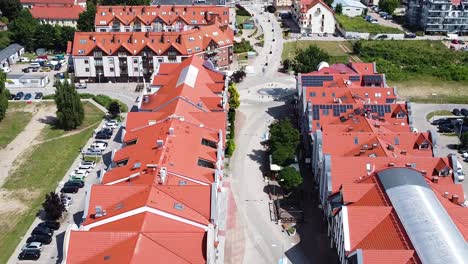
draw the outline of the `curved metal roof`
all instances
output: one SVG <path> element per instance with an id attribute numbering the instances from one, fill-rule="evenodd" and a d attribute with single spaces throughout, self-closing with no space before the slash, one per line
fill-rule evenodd
<path id="1" fill-rule="evenodd" d="M 450 217 L 420 173 L 414 170 L 406 168 L 390 168 L 377 173 L 380 180 L 392 204 L 422 263 L 436 263 L 440 264 L 457 263 L 468 263 L 468 245 Z"/>

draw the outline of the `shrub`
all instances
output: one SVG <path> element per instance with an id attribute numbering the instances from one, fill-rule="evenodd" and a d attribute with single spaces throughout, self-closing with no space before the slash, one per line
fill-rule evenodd
<path id="1" fill-rule="evenodd" d="M 55 94 L 48 94 L 50 95 L 46 95 L 42 97 L 43 100 L 47 100 L 54 99 L 55 98 Z"/>
<path id="2" fill-rule="evenodd" d="M 102 106 L 107 108 L 108 105 L 112 102 L 112 98 L 106 95 L 99 94 L 95 96 L 94 95 L 93 100 Z"/>
<path id="3" fill-rule="evenodd" d="M 79 95 L 81 99 L 93 99 L 95 95 L 88 93 L 80 93 Z"/>
<path id="4" fill-rule="evenodd" d="M 227 157 L 231 157 L 234 152 L 234 151 L 236 147 L 234 139 L 228 139 L 226 145 L 226 153 L 225 153 Z"/>
<path id="5" fill-rule="evenodd" d="M 234 43 L 234 53 L 241 53 L 245 52 L 252 51 L 254 50 L 250 43 L 250 41 L 246 40 L 244 38 L 238 43 Z"/>
<path id="6" fill-rule="evenodd" d="M 302 183 L 302 178 L 300 174 L 295 168 L 289 167 L 284 167 L 279 173 L 279 180 L 280 178 L 279 184 L 284 188 L 287 190 L 290 190 L 298 186 Z"/>

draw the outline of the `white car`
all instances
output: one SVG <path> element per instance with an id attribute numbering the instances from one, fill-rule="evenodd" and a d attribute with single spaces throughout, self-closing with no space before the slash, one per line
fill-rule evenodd
<path id="1" fill-rule="evenodd" d="M 9 67 L 5 67 L 1 68 L 2 71 L 6 73 L 7 73 L 11 72 L 11 68 Z"/>
<path id="2" fill-rule="evenodd" d="M 90 147 L 90 149 L 98 149 L 102 151 L 103 151 L 107 148 L 108 144 L 105 142 L 99 141 L 97 141 L 93 143 Z"/>
<path id="3" fill-rule="evenodd" d="M 83 161 L 82 160 L 81 165 L 88 166 L 92 167 L 93 168 L 96 166 L 96 162 L 94 161 Z"/>
<path id="4" fill-rule="evenodd" d="M 19 58 L 20 62 L 30 62 L 30 59 L 25 57 L 21 57 Z"/>
<path id="5" fill-rule="evenodd" d="M 68 196 L 63 196 L 62 199 L 62 203 L 65 205 L 69 205 L 67 206 L 71 205 L 73 200 L 72 197 Z"/>
<path id="6" fill-rule="evenodd" d="M 38 250 L 42 251 L 42 243 L 38 242 L 33 242 L 25 244 L 22 248 L 22 250 L 28 250 L 28 249 L 30 250 L 35 249 L 33 250 Z"/>
<path id="7" fill-rule="evenodd" d="M 111 120 L 107 122 L 106 122 L 104 126 L 104 127 L 108 128 L 112 128 L 113 129 L 118 128 L 119 124 L 116 120 Z"/>
<path id="8" fill-rule="evenodd" d="M 77 171 L 87 171 L 89 173 L 92 169 L 92 167 L 90 166 L 85 165 L 81 165 L 76 169 L 74 170 Z"/>
<path id="9" fill-rule="evenodd" d="M 79 176 L 79 177 L 83 176 L 85 179 L 88 175 L 88 171 L 84 170 L 77 169 L 70 175 L 71 177 L 75 176 Z"/>

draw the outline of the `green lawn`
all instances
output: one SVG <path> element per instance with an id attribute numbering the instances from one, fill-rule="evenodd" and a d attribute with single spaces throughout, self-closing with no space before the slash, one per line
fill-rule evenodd
<path id="1" fill-rule="evenodd" d="M 447 110 L 439 110 L 431 112 L 426 115 L 426 120 L 429 121 L 432 117 L 437 116 L 449 116 L 453 115 L 452 112 L 451 112 Z"/>
<path id="2" fill-rule="evenodd" d="M 22 130 L 23 132 L 24 127 L 28 124 L 32 117 L 32 113 L 28 112 L 18 111 L 7 111 L 5 118 L 0 122 L 0 148 L 5 148 Z"/>
<path id="3" fill-rule="evenodd" d="M 91 103 L 87 102 L 84 102 L 83 105 L 85 112 L 85 117 L 83 122 L 82 125 L 77 128 L 78 130 L 81 129 L 85 128 L 103 119 L 104 115 L 104 113 L 97 108 Z M 43 140 L 45 140 L 58 137 L 70 132 L 68 132 L 60 129 L 56 129 L 52 126 L 48 126 L 42 131 L 41 135 Z"/>
<path id="4" fill-rule="evenodd" d="M 8 201 L 19 203 L 24 207 L 23 210 L 16 210 L 0 213 L 0 253 L 0 263 L 5 263 L 13 252 L 20 240 L 36 217 L 36 213 L 40 210 L 45 194 L 54 190 L 78 155 L 80 149 L 92 135 L 94 130 L 98 124 L 96 124 L 76 134 L 56 139 L 34 146 L 29 153 L 25 154 L 19 162 L 17 168 L 6 181 L 2 189 L 9 194 Z M 91 123 L 98 115 L 94 107 L 87 107 L 86 116 L 87 122 Z"/>
<path id="5" fill-rule="evenodd" d="M 252 18 L 249 16 L 242 16 L 236 15 L 236 22 L 238 26 L 243 24 L 244 21 L 250 19 L 248 18 Z"/>
<path id="6" fill-rule="evenodd" d="M 384 33 L 403 33 L 402 31 L 396 28 L 389 27 L 371 23 L 366 21 L 363 17 L 357 16 L 359 17 L 350 17 L 343 15 L 336 14 L 335 16 L 338 22 L 343 29 L 349 32 L 360 32 L 373 34 Z"/>
<path id="7" fill-rule="evenodd" d="M 310 45 L 314 44 L 326 52 L 332 57 L 329 63 L 346 62 L 348 61 L 348 55 L 340 46 L 340 45 L 350 50 L 352 50 L 350 43 L 346 41 L 340 42 L 341 41 L 334 42 L 336 41 L 320 41 L 302 40 L 291 42 L 285 42 L 283 48 L 282 56 L 282 60 L 287 59 L 293 59 L 296 53 L 296 49 L 303 49 Z"/>

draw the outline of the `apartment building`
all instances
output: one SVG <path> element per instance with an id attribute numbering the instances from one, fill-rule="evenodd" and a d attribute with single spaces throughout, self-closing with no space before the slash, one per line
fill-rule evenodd
<path id="1" fill-rule="evenodd" d="M 386 86 L 385 75 L 377 73 L 374 63 L 351 63 L 330 65 L 322 62 L 316 72 L 298 75 L 297 79 L 299 121 L 312 169 L 313 180 L 318 190 L 319 202 L 328 226 L 329 245 L 335 248 L 341 263 L 461 263 L 468 258 L 468 224 L 464 220 L 468 215 L 468 210 L 463 206 L 464 192 L 461 182 L 464 178 L 460 172 L 462 168 L 455 155 L 441 157 L 437 149 L 437 134 L 431 131 L 418 133 L 413 129 L 411 102 L 397 103 L 397 90 Z"/>
<path id="2" fill-rule="evenodd" d="M 33 6 L 30 10 L 32 17 L 39 21 L 42 24 L 46 24 L 64 26 L 68 26 L 76 28 L 78 20 L 80 14 L 85 11 L 85 8 L 80 5 L 73 5 L 69 4 L 59 5 L 50 5 L 37 5 Z"/>
<path id="3" fill-rule="evenodd" d="M 284 9 L 288 10 L 292 5 L 293 4 L 293 0 L 274 0 L 273 2 L 273 6 L 280 10 Z"/>
<path id="4" fill-rule="evenodd" d="M 217 69 L 227 69 L 232 62 L 233 46 L 233 31 L 227 26 L 212 25 L 181 32 L 76 32 L 71 51 L 76 79 L 94 82 L 121 82 L 149 80 L 161 63 L 179 63 L 189 57 L 195 56 L 211 61 Z"/>
<path id="5" fill-rule="evenodd" d="M 423 1 L 409 0 L 407 3 L 406 19 L 409 25 L 419 28 L 429 34 L 437 34 L 456 33 L 460 35 L 466 35 L 468 32 L 468 10 L 464 7 L 468 5 L 468 1 L 464 0 L 433 0 Z"/>
<path id="6" fill-rule="evenodd" d="M 205 6 L 183 5 L 179 6 L 173 5 L 159 5 L 155 6 L 96 6 L 95 29 L 96 32 L 180 32 L 192 29 L 195 27 L 201 27 L 218 23 L 222 25 L 229 25 L 230 21 L 229 8 L 224 6 Z"/>
<path id="7" fill-rule="evenodd" d="M 223 263 L 224 237 L 225 230 L 221 230 L 226 220 L 226 189 L 223 184 L 224 148 L 228 107 L 227 102 L 227 81 L 224 75 L 209 67 L 199 57 L 191 57 L 174 67 L 175 64 L 161 64 L 161 73 L 171 70 L 171 74 L 163 74 L 155 76 L 166 80 L 156 93 L 148 94 L 144 90 L 138 112 L 130 112 L 121 134 L 122 148 L 112 151 L 112 164 L 101 176 L 101 184 L 92 186 L 86 194 L 86 203 L 81 226 L 70 226 L 65 235 L 64 263 L 100 263 L 113 260 L 124 263 L 148 263 L 154 261 L 161 263 Z M 222 88 L 218 87 L 222 80 L 225 84 Z"/>
<path id="8" fill-rule="evenodd" d="M 336 24 L 334 16 L 334 12 L 327 4 L 320 0 L 298 0 L 293 2 L 291 10 L 293 18 L 298 25 L 302 34 L 321 34 L 325 33 L 329 34 L 333 34 L 335 31 Z"/>

